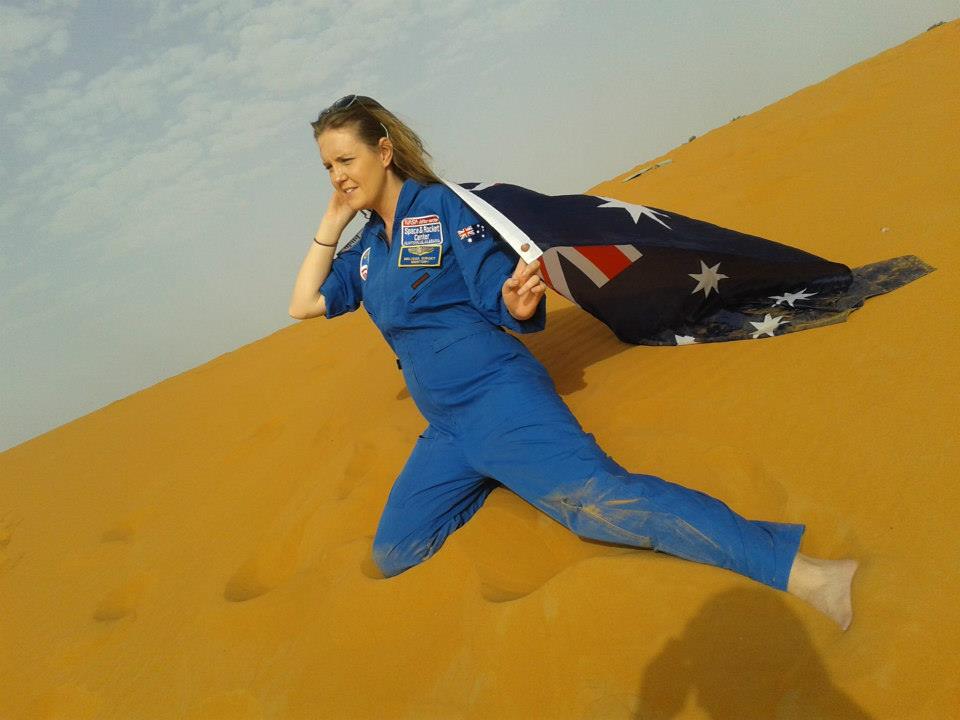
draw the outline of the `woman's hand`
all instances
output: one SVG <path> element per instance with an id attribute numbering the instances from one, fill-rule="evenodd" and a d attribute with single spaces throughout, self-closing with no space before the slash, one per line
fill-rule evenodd
<path id="1" fill-rule="evenodd" d="M 358 211 L 349 206 L 346 194 L 334 187 L 334 192 L 329 201 L 326 212 L 324 216 L 324 221 L 328 221 L 341 230 L 346 227 Z"/>
<path id="2" fill-rule="evenodd" d="M 526 320 L 532 317 L 545 293 L 546 287 L 538 273 L 540 265 L 539 261 L 528 264 L 520 257 L 512 276 L 504 282 L 501 292 L 506 307 L 511 316 L 520 321 Z"/>

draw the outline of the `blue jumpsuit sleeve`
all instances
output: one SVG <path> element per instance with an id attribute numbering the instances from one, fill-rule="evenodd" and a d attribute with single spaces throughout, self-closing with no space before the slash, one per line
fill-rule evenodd
<path id="1" fill-rule="evenodd" d="M 488 321 L 519 333 L 537 332 L 544 329 L 546 322 L 546 295 L 542 297 L 533 316 L 521 322 L 511 315 L 504 304 L 501 293 L 503 282 L 512 275 L 517 263 L 518 257 L 504 240 L 497 235 L 475 212 L 450 190 L 444 187 L 443 204 L 444 231 L 448 234 L 453 251 L 466 283 L 472 303 Z M 457 231 L 479 223 L 487 227 L 487 233 L 471 242 L 467 242 L 459 237 Z"/>
<path id="2" fill-rule="evenodd" d="M 363 292 L 360 275 L 360 260 L 363 249 L 364 242 L 354 242 L 338 253 L 332 262 L 329 274 L 319 288 L 319 292 L 324 298 L 326 309 L 326 318 L 330 319 L 357 309 L 363 298 Z"/>

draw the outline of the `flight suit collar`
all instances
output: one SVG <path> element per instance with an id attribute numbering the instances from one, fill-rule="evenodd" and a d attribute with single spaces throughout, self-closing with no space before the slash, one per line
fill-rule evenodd
<path id="1" fill-rule="evenodd" d="M 428 186 L 411 178 L 407 178 L 403 183 L 400 191 L 394 216 L 394 224 L 400 219 L 405 216 L 413 204 L 419 192 Z M 373 225 L 373 230 L 378 233 L 384 228 L 385 224 L 382 218 L 375 211 L 371 210 L 371 216 L 370 221 Z"/>
<path id="2" fill-rule="evenodd" d="M 398 199 L 395 215 L 395 220 L 404 216 L 408 211 L 419 193 L 426 185 L 422 184 L 411 178 L 407 178 L 403 184 Z"/>

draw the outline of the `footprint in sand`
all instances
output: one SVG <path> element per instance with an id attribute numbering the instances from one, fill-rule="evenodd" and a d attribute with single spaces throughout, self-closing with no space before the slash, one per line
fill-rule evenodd
<path id="1" fill-rule="evenodd" d="M 134 522 L 129 519 L 119 521 L 105 531 L 101 536 L 101 542 L 107 543 L 112 542 L 128 543 L 132 541 L 136 533 L 137 528 Z"/>
<path id="2" fill-rule="evenodd" d="M 183 720 L 259 720 L 265 716 L 264 710 L 258 698 L 250 692 L 238 689 L 221 693 L 203 698 L 186 713 Z"/>
<path id="3" fill-rule="evenodd" d="M 508 491 L 497 488 L 487 499 L 478 513 L 445 542 L 459 544 L 470 557 L 481 583 L 480 588 L 483 598 L 491 602 L 507 602 L 522 598 L 537 590 L 561 570 L 586 558 L 620 552 L 624 549 L 584 541 L 564 527 Z M 376 580 L 386 579 L 372 555 L 373 535 L 365 535 L 362 541 L 368 546 L 360 565 L 360 571 L 365 577 Z M 509 546 L 509 552 L 500 550 Z"/>
<path id="4" fill-rule="evenodd" d="M 640 717 L 636 712 L 635 707 L 637 703 L 635 696 L 624 693 L 601 694 L 581 707 L 579 717 L 585 720 L 617 720 Z"/>
<path id="5" fill-rule="evenodd" d="M 328 548 L 334 543 L 352 542 L 356 535 L 356 509 L 364 507 L 374 498 L 381 503 L 379 486 L 367 482 L 368 478 L 395 474 L 396 469 L 391 467 L 392 450 L 403 439 L 387 433 L 378 445 L 366 441 L 352 442 L 344 469 L 329 469 L 318 465 L 317 482 L 306 485 L 300 495 L 291 501 L 286 515 L 275 520 L 273 532 L 233 574 L 224 588 L 224 598 L 234 603 L 255 599 L 277 587 L 310 563 L 310 552 L 316 553 L 318 548 Z M 336 428 L 326 439 L 336 446 L 341 445 Z M 364 572 L 374 577 L 377 571 L 371 560 Z"/>
<path id="6" fill-rule="evenodd" d="M 93 613 L 93 619 L 102 622 L 114 621 L 129 616 L 135 616 L 137 608 L 146 590 L 152 582 L 152 576 L 144 572 L 138 572 L 102 599 Z"/>
<path id="7" fill-rule="evenodd" d="M 368 578 L 382 581 L 385 577 L 376 563 L 374 559 L 372 551 L 374 535 L 365 535 L 362 539 L 366 546 L 366 552 L 361 562 L 360 570 L 363 575 Z"/>
<path id="8" fill-rule="evenodd" d="M 809 529 L 815 529 L 815 537 L 821 552 L 830 554 L 850 552 L 859 548 L 850 524 L 841 511 L 817 494 L 807 494 L 795 487 L 791 490 L 772 477 L 773 472 L 744 450 L 725 445 L 716 445 L 704 451 L 701 465 L 709 471 L 709 480 L 700 489 L 721 499 L 743 516 L 775 521 L 805 523 Z M 791 474 L 802 476 L 803 469 L 791 469 Z"/>
<path id="9" fill-rule="evenodd" d="M 522 598 L 537 590 L 559 572 L 583 560 L 595 557 L 633 552 L 628 548 L 583 540 L 570 530 L 507 490 L 499 488 L 492 492 L 474 518 L 457 531 L 457 539 L 470 555 L 481 582 L 481 595 L 490 602 L 508 602 Z"/>
<path id="10" fill-rule="evenodd" d="M 343 473 L 337 478 L 333 479 L 336 493 L 335 497 L 338 501 L 346 499 L 355 488 L 367 478 L 379 471 L 380 466 L 376 459 L 380 454 L 375 444 L 364 440 L 352 442 L 349 459 Z"/>
<path id="11" fill-rule="evenodd" d="M 776 515 L 781 514 L 788 500 L 787 493 L 782 484 L 770 477 L 769 471 L 746 450 L 726 445 L 714 445 L 703 452 L 698 465 L 708 473 L 707 486 L 696 488 L 718 496 L 742 514 L 749 516 L 757 512 Z"/>
<path id="12" fill-rule="evenodd" d="M 137 608 L 145 592 L 153 581 L 153 576 L 145 572 L 137 571 L 102 599 L 93 613 L 93 618 L 98 621 L 105 622 L 117 620 L 129 616 L 135 616 Z M 101 544 L 129 544 L 133 542 L 145 518 L 149 513 L 148 509 L 133 512 L 117 521 L 100 535 Z"/>
<path id="13" fill-rule="evenodd" d="M 0 550 L 6 549 L 12 539 L 16 527 L 22 522 L 22 517 L 14 520 L 5 516 L 0 521 Z"/>
<path id="14" fill-rule="evenodd" d="M 116 521 L 101 534 L 100 539 L 101 543 L 132 543 L 147 522 L 155 518 L 157 512 L 155 508 L 147 506 L 132 510 Z"/>
<path id="15" fill-rule="evenodd" d="M 272 541 L 263 545 L 237 569 L 224 588 L 224 599 L 233 602 L 243 602 L 260 596 L 276 587 L 296 572 L 301 558 L 301 551 L 305 530 L 309 517 L 305 516 Z"/>
<path id="16" fill-rule="evenodd" d="M 15 519 L 5 516 L 0 521 L 0 576 L 11 570 L 23 557 L 24 553 L 22 552 L 14 556 L 7 550 L 10 544 L 17 526 L 22 522 L 23 517 Z"/>
<path id="17" fill-rule="evenodd" d="M 271 418 L 260 424 L 251 432 L 234 444 L 225 455 L 223 461 L 226 464 L 244 463 L 252 456 L 262 451 L 262 449 L 270 446 L 282 436 L 287 424 L 283 417 L 278 416 Z"/>
<path id="18" fill-rule="evenodd" d="M 25 717 L 29 720 L 55 720 L 59 718 L 69 718 L 73 720 L 91 720 L 98 717 L 103 708 L 103 699 L 98 693 L 81 684 L 65 683 L 54 688 L 46 690 L 34 698 Z"/>

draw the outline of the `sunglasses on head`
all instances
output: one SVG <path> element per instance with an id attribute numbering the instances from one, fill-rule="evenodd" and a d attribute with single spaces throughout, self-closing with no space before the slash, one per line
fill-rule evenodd
<path id="1" fill-rule="evenodd" d="M 350 94 L 341 98 L 329 106 L 320 113 L 317 120 L 317 123 L 326 116 L 333 113 L 345 110 L 352 106 L 355 102 L 369 112 L 369 109 L 363 101 L 363 96 L 356 94 Z M 384 130 L 385 136 L 388 140 L 390 139 L 389 132 L 386 127 L 382 122 L 379 123 Z"/>
<path id="2" fill-rule="evenodd" d="M 350 94 L 341 98 L 329 106 L 320 113 L 319 117 L 322 117 L 333 112 L 344 110 L 352 106 L 354 102 L 358 102 L 362 107 L 366 108 L 358 94 Z"/>

